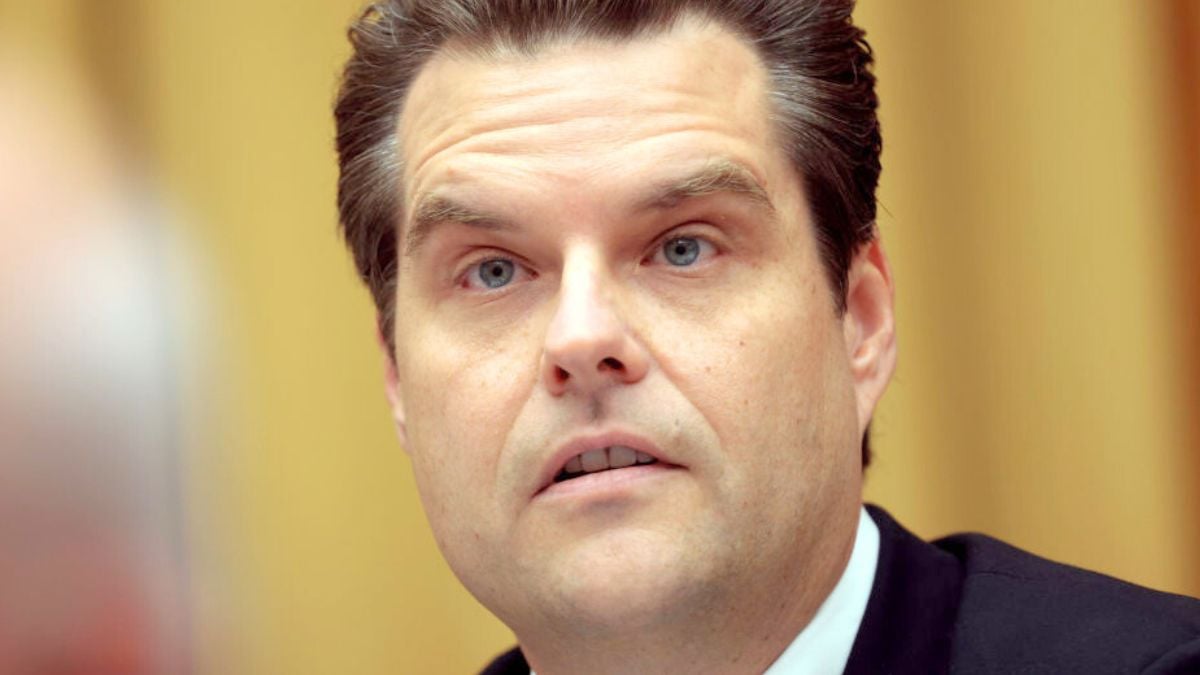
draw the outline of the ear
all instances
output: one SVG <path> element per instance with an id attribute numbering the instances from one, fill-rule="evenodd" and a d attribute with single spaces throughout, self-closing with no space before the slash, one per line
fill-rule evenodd
<path id="1" fill-rule="evenodd" d="M 392 413 L 398 437 L 402 448 L 407 449 L 407 438 L 405 417 L 402 398 L 399 388 L 399 377 L 394 353 L 388 344 L 377 321 L 376 333 L 377 341 L 384 358 L 385 391 Z"/>
<path id="2" fill-rule="evenodd" d="M 846 348 L 855 385 L 860 435 L 864 433 L 894 371 L 897 354 L 894 317 L 894 295 L 891 274 L 880 240 L 877 235 L 871 242 L 862 246 L 855 255 L 848 271 L 844 332 Z"/>

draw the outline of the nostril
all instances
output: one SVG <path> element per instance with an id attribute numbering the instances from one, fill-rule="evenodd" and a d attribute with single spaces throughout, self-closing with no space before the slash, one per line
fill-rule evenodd
<path id="1" fill-rule="evenodd" d="M 569 378 L 569 374 L 566 370 L 561 367 L 555 366 L 555 377 L 558 382 L 564 382 Z"/>
<path id="2" fill-rule="evenodd" d="M 615 370 L 619 371 L 624 369 L 624 365 L 617 359 L 612 357 L 607 357 L 601 361 L 600 370 Z"/>

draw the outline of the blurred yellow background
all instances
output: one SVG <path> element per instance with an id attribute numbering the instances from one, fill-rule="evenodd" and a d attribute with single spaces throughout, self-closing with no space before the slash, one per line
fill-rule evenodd
<path id="1" fill-rule="evenodd" d="M 1200 595 L 1200 426 L 1197 422 L 1200 225 L 1200 107 L 1200 11 L 1192 0 L 861 1 L 857 15 L 876 51 L 885 145 L 880 224 L 898 284 L 900 367 L 874 425 L 875 463 L 869 471 L 867 496 L 924 536 L 979 529 L 1046 556 L 1175 592 Z M 101 102 L 107 121 L 195 249 L 205 279 L 195 375 L 184 381 L 185 480 L 194 660 L 197 673 L 470 673 L 512 642 L 512 635 L 461 589 L 436 551 L 386 410 L 371 307 L 336 231 L 332 105 L 340 66 L 349 53 L 344 31 L 360 2 L 117 0 L 0 0 L 0 37 L 32 63 L 56 60 Z"/>

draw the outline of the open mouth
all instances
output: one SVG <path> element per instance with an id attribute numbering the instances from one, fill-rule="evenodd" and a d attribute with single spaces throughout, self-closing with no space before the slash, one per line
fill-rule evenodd
<path id="1" fill-rule="evenodd" d="M 625 446 L 615 445 L 607 447 L 592 449 L 570 458 L 554 479 L 554 483 L 564 482 L 587 474 L 641 465 L 656 464 L 657 460 L 651 455 Z"/>

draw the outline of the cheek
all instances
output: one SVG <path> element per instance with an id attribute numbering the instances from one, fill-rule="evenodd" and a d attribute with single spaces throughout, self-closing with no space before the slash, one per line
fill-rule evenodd
<path id="1" fill-rule="evenodd" d="M 842 337 L 842 324 L 832 309 L 823 277 L 760 274 L 753 290 L 714 303 L 703 317 L 681 319 L 674 329 L 658 331 L 660 351 L 657 355 L 669 377 L 706 419 L 719 440 L 725 468 L 721 478 L 723 498 L 740 501 L 752 493 L 778 496 L 759 502 L 764 509 L 792 508 L 811 498 L 842 469 L 841 455 L 853 441 L 850 423 L 856 419 L 852 385 Z"/>
<path id="2" fill-rule="evenodd" d="M 751 288 L 738 287 L 741 292 L 710 298 L 702 313 L 675 313 L 675 320 L 658 325 L 654 342 L 660 346 L 655 355 L 669 376 L 710 420 L 724 442 L 734 442 L 733 436 L 748 431 L 765 431 L 823 411 L 817 409 L 836 379 L 841 326 L 828 304 L 823 278 L 757 275 Z"/>
<path id="3" fill-rule="evenodd" d="M 448 509 L 456 516 L 452 520 L 463 521 L 462 514 L 485 517 L 495 496 L 497 467 L 509 430 L 536 380 L 536 350 L 530 350 L 528 333 L 517 329 L 484 339 L 465 330 L 443 329 L 428 323 L 422 334 L 413 336 L 397 346 L 403 363 L 400 374 L 402 394 L 405 406 L 409 444 L 416 480 L 432 522 Z"/>

